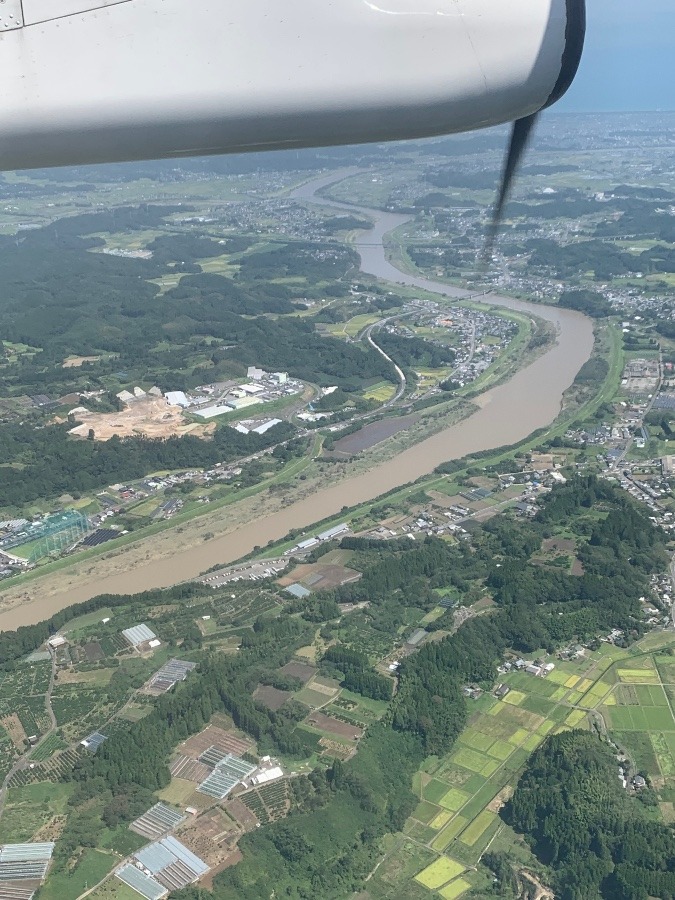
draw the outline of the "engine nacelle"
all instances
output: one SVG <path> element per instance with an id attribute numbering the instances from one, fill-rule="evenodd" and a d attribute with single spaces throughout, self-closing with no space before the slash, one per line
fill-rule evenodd
<path id="1" fill-rule="evenodd" d="M 581 54 L 585 25 L 584 0 L 0 0 L 0 169 L 8 169 L 405 139 L 471 130 L 518 119 L 538 111 L 562 95 L 574 78 Z"/>

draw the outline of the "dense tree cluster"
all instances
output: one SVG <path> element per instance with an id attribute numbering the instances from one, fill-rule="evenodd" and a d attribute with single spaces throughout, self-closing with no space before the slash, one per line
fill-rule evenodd
<path id="1" fill-rule="evenodd" d="M 437 342 L 428 341 L 417 337 L 404 337 L 385 330 L 379 330 L 376 335 L 376 341 L 384 351 L 397 361 L 401 366 L 409 368 L 426 367 L 438 368 L 453 364 L 456 355 L 453 349 Z"/>
<path id="2" fill-rule="evenodd" d="M 252 242 L 249 238 L 229 237 L 221 244 L 198 234 L 163 234 L 148 244 L 153 258 L 134 259 L 96 252 L 105 242 L 94 234 L 168 228 L 165 218 L 175 207 L 145 206 L 71 217 L 26 234 L 20 239 L 0 238 L 0 330 L 5 340 L 40 348 L 42 352 L 13 366 L 8 385 L 13 392 L 24 393 L 29 384 L 51 391 L 65 380 L 61 363 L 66 355 L 118 354 L 118 362 L 88 363 L 82 371 L 99 380 L 128 368 L 138 380 L 152 380 L 165 389 L 183 389 L 203 382 L 205 364 L 213 380 L 245 374 L 246 365 L 261 364 L 271 370 L 285 370 L 307 380 L 352 386 L 364 377 L 394 377 L 390 366 L 376 352 L 317 335 L 313 322 L 294 318 L 278 322 L 266 317 L 296 312 L 308 296 L 341 296 L 348 288 L 339 281 L 356 266 L 355 251 L 337 244 L 327 252 L 323 245 L 294 241 L 267 250 L 246 252 Z M 194 335 L 208 336 L 219 345 L 194 372 L 185 371 L 186 345 L 194 352 Z M 238 271 L 231 277 L 200 272 L 198 260 L 236 252 Z M 161 294 L 157 279 L 186 272 L 178 283 Z M 282 279 L 296 279 L 299 283 L 283 283 Z"/>
<path id="3" fill-rule="evenodd" d="M 531 614 L 531 626 L 524 631 L 520 643 L 524 647 L 537 635 L 541 646 L 551 647 L 575 635 L 587 637 L 602 629 L 619 628 L 637 634 L 641 628 L 639 598 L 649 593 L 649 576 L 667 567 L 664 534 L 646 515 L 632 504 L 618 487 L 591 476 L 576 479 L 554 489 L 539 514 L 535 525 L 568 521 L 588 510 L 604 507 L 608 515 L 591 525 L 586 539 L 578 542 L 577 555 L 583 566 L 583 576 L 572 576 L 562 571 L 531 564 L 525 556 L 509 553 L 489 575 L 488 583 L 500 605 L 518 615 L 528 609 Z"/>
<path id="4" fill-rule="evenodd" d="M 643 806 L 628 797 L 616 775 L 616 759 L 610 748 L 596 736 L 585 732 L 575 731 L 550 737 L 531 757 L 512 799 L 503 811 L 504 818 L 519 831 L 525 833 L 539 859 L 555 871 L 556 895 L 565 900 L 643 900 L 655 896 L 665 900 L 675 897 L 675 836 L 672 829 L 646 817 Z"/>
<path id="5" fill-rule="evenodd" d="M 257 452 L 292 437 L 296 430 L 288 423 L 281 423 L 268 430 L 264 435 L 242 434 L 232 428 L 219 428 L 208 442 L 190 435 L 162 440 L 133 437 L 121 439 L 115 436 L 106 442 L 74 440 L 67 435 L 70 424 L 38 428 L 25 424 L 10 424 L 0 427 L 0 456 L 8 465 L 0 468 L 0 495 L 3 505 L 18 508 L 39 498 L 47 499 L 67 493 L 80 493 L 98 489 L 112 483 L 136 479 L 157 471 L 211 466 L 219 462 L 228 462 Z"/>
<path id="6" fill-rule="evenodd" d="M 563 278 L 583 274 L 590 270 L 594 272 L 596 280 L 609 280 L 616 277 L 640 273 L 647 274 L 675 272 L 675 251 L 657 246 L 636 254 L 626 251 L 615 245 L 599 239 L 588 240 L 562 245 L 550 239 L 538 238 L 527 242 L 526 249 L 531 252 L 530 262 L 531 266 L 555 272 L 557 276 Z"/>
<path id="7" fill-rule="evenodd" d="M 392 696 L 393 686 L 392 680 L 373 671 L 366 655 L 354 650 L 337 644 L 332 646 L 327 650 L 322 659 L 323 668 L 328 664 L 329 670 L 336 669 L 341 676 L 341 683 L 348 689 L 369 698 L 379 700 L 390 700 Z"/>
<path id="8" fill-rule="evenodd" d="M 596 292 L 587 290 L 566 290 L 561 296 L 559 300 L 559 305 L 564 307 L 582 312 L 595 318 L 601 318 L 612 314 L 613 309 L 610 303 L 600 294 Z"/>

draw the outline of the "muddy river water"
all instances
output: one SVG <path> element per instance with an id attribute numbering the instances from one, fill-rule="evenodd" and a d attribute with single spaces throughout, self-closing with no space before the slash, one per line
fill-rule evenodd
<path id="1" fill-rule="evenodd" d="M 122 551 L 118 573 L 97 577 L 95 560 L 89 563 L 88 574 L 59 594 L 40 591 L 39 581 L 25 585 L 30 599 L 0 614 L 0 631 L 38 622 L 69 605 L 102 593 L 131 593 L 174 584 L 192 578 L 216 564 L 226 564 L 250 552 L 255 547 L 283 537 L 291 528 L 303 528 L 348 506 L 357 505 L 433 471 L 440 463 L 480 451 L 517 443 L 537 429 L 549 425 L 559 413 L 563 394 L 592 352 L 594 328 L 590 319 L 576 312 L 489 295 L 488 303 L 536 316 L 555 325 L 557 342 L 506 382 L 486 392 L 474 401 L 480 408 L 468 418 L 424 440 L 370 471 L 322 488 L 277 512 L 266 514 L 265 501 L 261 498 L 255 520 L 194 547 L 181 549 L 179 540 L 172 557 L 153 560 L 126 570 Z M 363 232 L 355 243 L 365 273 L 455 299 L 468 296 L 466 291 L 399 271 L 385 258 L 383 236 L 408 220 L 406 216 L 334 203 L 315 197 L 318 190 L 345 177 L 345 172 L 314 179 L 294 192 L 295 198 L 363 213 L 375 222 L 373 229 Z"/>

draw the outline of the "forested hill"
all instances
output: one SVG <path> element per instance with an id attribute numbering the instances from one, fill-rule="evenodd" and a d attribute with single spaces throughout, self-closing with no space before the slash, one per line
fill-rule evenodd
<path id="1" fill-rule="evenodd" d="M 293 317 L 276 320 L 269 316 L 284 316 L 306 308 L 306 299 L 345 296 L 348 290 L 347 276 L 357 269 L 358 258 L 354 250 L 337 242 L 327 248 L 320 242 L 293 240 L 272 247 L 256 246 L 256 239 L 234 235 L 218 243 L 205 235 L 164 233 L 146 245 L 153 258 L 139 259 L 99 252 L 106 249 L 101 233 L 113 235 L 168 231 L 173 226 L 165 219 L 178 208 L 146 205 L 60 219 L 45 227 L 26 232 L 20 240 L 0 235 L 0 332 L 4 340 L 39 348 L 42 352 L 6 374 L 11 393 L 25 393 L 28 386 L 45 388 L 61 381 L 59 367 L 67 355 L 117 354 L 119 362 L 92 366 L 87 371 L 93 376 L 111 375 L 122 365 L 134 370 L 142 360 L 147 368 L 143 378 L 167 390 L 195 386 L 205 377 L 202 369 L 191 383 L 181 351 L 195 335 L 208 335 L 219 344 L 209 361 L 209 377 L 214 380 L 245 375 L 247 365 L 263 365 L 314 382 L 352 388 L 363 378 L 395 378 L 390 364 L 374 351 L 317 334 L 313 321 Z M 229 258 L 231 277 L 203 272 L 200 263 L 217 255 Z M 174 286 L 162 293 L 157 281 L 170 275 Z"/>
<path id="2" fill-rule="evenodd" d="M 550 737 L 532 756 L 512 799 L 502 812 L 506 821 L 527 837 L 539 859 L 554 870 L 556 878 L 556 897 L 565 900 L 642 900 L 653 897 L 669 900 L 675 896 L 675 833 L 672 828 L 649 819 L 646 806 L 637 798 L 629 798 L 617 776 L 617 761 L 611 749 L 596 736 L 579 730 Z"/>

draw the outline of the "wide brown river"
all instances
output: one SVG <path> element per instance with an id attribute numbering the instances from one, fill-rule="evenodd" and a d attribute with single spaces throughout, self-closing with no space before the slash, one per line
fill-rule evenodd
<path id="1" fill-rule="evenodd" d="M 476 400 L 479 410 L 463 421 L 428 438 L 371 471 L 322 488 L 278 512 L 266 515 L 264 498 L 260 502 L 255 520 L 192 548 L 181 549 L 179 542 L 170 558 L 162 558 L 126 569 L 123 551 L 119 556 L 120 572 L 97 578 L 95 560 L 88 564 L 87 574 L 60 593 L 41 592 L 39 580 L 24 587 L 30 599 L 0 614 L 0 631 L 40 621 L 67 606 L 103 593 L 131 593 L 171 585 L 195 577 L 213 565 L 230 563 L 272 540 L 281 539 L 291 528 L 304 528 L 349 506 L 356 505 L 429 473 L 441 463 L 477 452 L 517 443 L 536 430 L 550 424 L 559 413 L 563 394 L 591 353 L 593 345 L 592 320 L 577 312 L 490 295 L 487 302 L 536 316 L 555 324 L 557 343 L 506 382 L 490 390 Z M 401 272 L 385 259 L 383 236 L 405 222 L 409 217 L 367 209 L 358 210 L 376 222 L 372 229 L 364 232 L 356 242 L 363 272 L 451 298 L 469 296 L 462 290 Z M 297 199 L 335 206 L 354 212 L 356 208 L 314 198 L 317 190 L 345 177 L 345 172 L 312 180 L 293 193 Z"/>

